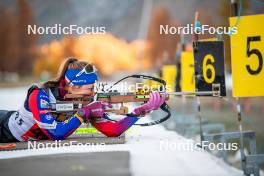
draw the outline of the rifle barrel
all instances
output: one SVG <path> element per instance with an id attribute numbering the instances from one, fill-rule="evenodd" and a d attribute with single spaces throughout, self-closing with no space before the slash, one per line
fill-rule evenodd
<path id="1" fill-rule="evenodd" d="M 188 95 L 201 95 L 199 96 L 204 95 L 215 95 L 220 93 L 217 91 L 200 91 L 198 92 L 168 92 L 165 94 L 177 96 Z"/>

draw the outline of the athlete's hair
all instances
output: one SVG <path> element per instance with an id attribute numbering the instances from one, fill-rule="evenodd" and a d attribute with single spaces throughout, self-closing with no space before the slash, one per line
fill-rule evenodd
<path id="1" fill-rule="evenodd" d="M 94 66 L 92 64 L 85 61 L 81 61 L 75 58 L 73 58 L 71 57 L 64 60 L 64 61 L 60 66 L 57 74 L 55 78 L 44 83 L 43 86 L 44 87 L 55 87 L 59 86 L 61 80 L 65 79 L 65 75 L 67 70 L 70 69 L 77 69 L 81 71 L 85 66 L 86 73 L 87 72 L 91 72 L 95 71 L 94 68 Z"/>

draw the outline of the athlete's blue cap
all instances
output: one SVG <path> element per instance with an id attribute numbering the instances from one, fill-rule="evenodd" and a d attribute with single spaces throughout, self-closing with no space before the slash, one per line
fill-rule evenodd
<path id="1" fill-rule="evenodd" d="M 68 83 L 72 85 L 76 85 L 79 86 L 83 85 L 94 84 L 98 79 L 97 73 L 96 71 L 90 72 L 87 73 L 85 69 L 81 70 L 81 71 L 77 69 L 69 69 L 66 71 L 65 78 Z"/>

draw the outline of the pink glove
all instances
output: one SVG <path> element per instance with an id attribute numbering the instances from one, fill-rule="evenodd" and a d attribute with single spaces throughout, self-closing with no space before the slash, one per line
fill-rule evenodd
<path id="1" fill-rule="evenodd" d="M 151 94 L 150 92 L 150 97 L 147 103 L 143 104 L 143 105 L 134 109 L 133 113 L 137 115 L 144 115 L 149 112 L 153 110 L 156 110 L 157 109 L 164 103 L 166 95 L 160 95 L 160 93 L 158 92 L 152 92 Z"/>
<path id="2" fill-rule="evenodd" d="M 92 117 L 96 117 L 99 118 L 103 117 L 105 110 L 106 107 L 110 107 L 111 109 L 112 105 L 111 104 L 104 102 L 98 101 L 94 101 L 96 102 L 93 102 L 82 108 L 81 107 L 81 111 L 83 111 L 85 119 L 88 120 Z"/>

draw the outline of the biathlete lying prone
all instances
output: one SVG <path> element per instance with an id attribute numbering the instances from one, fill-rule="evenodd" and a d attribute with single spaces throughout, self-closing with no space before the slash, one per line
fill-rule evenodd
<path id="1" fill-rule="evenodd" d="M 98 79 L 97 73 L 95 68 L 92 64 L 72 58 L 65 61 L 61 66 L 57 78 L 53 79 L 42 84 L 38 84 L 32 85 L 29 89 L 25 100 L 22 107 L 16 111 L 10 111 L 0 110 L 0 142 L 9 142 L 35 140 L 49 139 L 52 140 L 61 140 L 66 138 L 70 135 L 80 126 L 83 121 L 89 122 L 99 131 L 109 137 L 115 137 L 120 135 L 134 124 L 138 120 L 140 115 L 144 114 L 157 109 L 164 103 L 166 95 L 162 96 L 157 92 L 152 92 L 150 95 L 150 99 L 144 104 L 134 109 L 132 113 L 136 116 L 130 116 L 116 122 L 113 122 L 102 117 L 104 116 L 106 106 L 112 106 L 99 101 L 95 101 L 82 108 L 74 114 L 68 113 L 50 113 L 50 103 L 56 103 L 56 100 L 65 101 L 64 95 L 69 94 L 84 94 L 92 97 L 95 94 L 94 89 L 95 84 Z M 62 121 L 57 119 L 66 119 Z"/>

